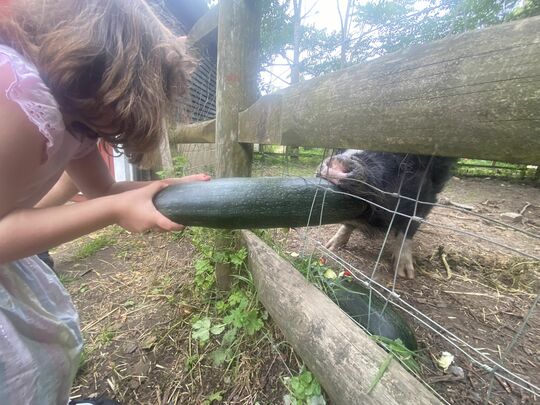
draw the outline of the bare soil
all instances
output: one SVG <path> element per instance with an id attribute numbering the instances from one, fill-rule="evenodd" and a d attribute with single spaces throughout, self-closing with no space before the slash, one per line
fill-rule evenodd
<path id="1" fill-rule="evenodd" d="M 288 345 L 281 343 L 283 338 L 270 322 L 266 330 L 242 344 L 240 352 L 234 362 L 216 368 L 211 360 L 211 353 L 219 344 L 215 338 L 203 347 L 191 338 L 193 316 L 204 316 L 208 308 L 208 299 L 196 295 L 193 283 L 193 263 L 197 255 L 188 236 L 179 240 L 165 234 L 130 235 L 120 229 L 112 227 L 57 248 L 53 253 L 58 274 L 72 295 L 74 302 L 80 313 L 81 326 L 85 340 L 85 349 L 81 366 L 72 391 L 72 398 L 84 398 L 102 395 L 119 400 L 123 404 L 203 404 L 218 403 L 237 404 L 280 403 L 287 391 L 281 379 L 299 370 L 299 362 Z M 115 243 L 84 259 L 78 258 L 81 248 L 104 236 Z"/>

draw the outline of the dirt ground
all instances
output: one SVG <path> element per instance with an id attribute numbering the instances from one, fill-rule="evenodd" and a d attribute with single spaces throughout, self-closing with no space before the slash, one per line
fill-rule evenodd
<path id="1" fill-rule="evenodd" d="M 192 340 L 193 316 L 207 313 L 209 304 L 207 298 L 196 295 L 193 283 L 194 269 L 193 263 L 197 255 L 188 236 L 179 238 L 172 235 L 160 234 L 130 235 L 117 227 L 112 227 L 62 246 L 53 252 L 58 274 L 70 292 L 79 311 L 85 346 L 82 363 L 72 391 L 72 398 L 104 395 L 117 399 L 123 404 L 200 404 L 223 403 L 233 404 L 280 403 L 287 391 L 281 379 L 299 370 L 299 361 L 270 322 L 265 332 L 242 344 L 234 363 L 218 367 L 212 365 L 211 354 L 218 342 L 212 341 L 204 347 Z M 105 241 L 104 246 L 89 257 L 83 258 L 87 246 L 92 246 L 97 241 Z"/>
<path id="2" fill-rule="evenodd" d="M 300 362 L 270 321 L 266 321 L 268 330 L 243 346 L 243 354 L 230 366 L 214 367 L 210 362 L 208 348 L 201 348 L 191 337 L 192 315 L 207 309 L 205 299 L 196 295 L 193 286 L 193 264 L 197 254 L 189 238 L 160 234 L 132 235 L 113 227 L 57 248 L 54 252 L 58 273 L 69 290 L 80 313 L 86 347 L 83 362 L 72 393 L 73 397 L 105 393 L 127 404 L 280 404 L 287 392 L 282 379 L 299 370 Z M 481 235 L 535 256 L 540 256 L 540 240 L 463 212 L 436 207 L 428 219 L 433 225 L 423 224 L 415 239 L 416 280 L 397 280 L 396 292 L 409 303 L 494 360 L 498 360 L 519 329 L 538 291 L 540 268 L 539 262 L 482 240 L 451 231 L 447 227 Z M 540 231 L 540 188 L 492 179 L 452 179 L 442 196 L 456 203 L 471 205 L 476 213 L 511 224 L 519 229 L 539 235 Z M 422 377 L 451 404 L 481 403 L 485 398 L 490 379 L 488 374 L 442 338 L 411 319 L 418 340 L 428 360 L 447 350 L 456 356 L 454 364 L 464 371 L 464 377 L 445 374 L 431 361 L 424 361 Z M 523 334 L 506 360 L 505 364 L 513 373 L 540 387 L 540 309 L 536 308 Z M 382 237 L 366 238 L 355 232 L 347 248 L 338 253 L 343 259 L 362 272 L 370 273 L 382 242 Z M 539 404 L 539 398 L 501 379 L 495 379 L 490 404 Z M 283 238 L 287 252 L 302 254 L 304 230 L 300 229 Z M 111 241 L 88 257 L 81 257 L 81 247 L 103 236 Z M 386 254 L 376 278 L 384 285 L 391 286 L 393 273 Z M 309 236 L 323 242 L 330 238 L 339 225 L 332 225 L 310 230 Z M 503 212 L 521 212 L 523 218 L 515 223 L 500 216 Z M 443 253 L 449 268 L 449 274 L 442 260 Z"/>

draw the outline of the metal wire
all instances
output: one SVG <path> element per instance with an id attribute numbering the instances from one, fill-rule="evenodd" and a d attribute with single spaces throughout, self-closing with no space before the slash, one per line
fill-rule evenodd
<path id="1" fill-rule="evenodd" d="M 422 218 L 416 216 L 418 204 L 425 204 L 460 211 L 506 227 L 534 238 L 540 238 L 540 236 L 527 232 L 508 224 L 469 211 L 458 207 L 451 207 L 435 203 L 424 202 L 419 199 L 427 170 L 422 177 L 416 199 L 401 195 L 401 187 L 403 183 L 403 176 L 397 193 L 391 193 L 370 185 L 363 181 L 354 179 L 382 193 L 397 198 L 397 203 L 393 210 L 385 207 L 370 200 L 350 193 L 333 190 L 320 184 L 316 186 L 325 189 L 325 195 L 329 191 L 347 195 L 353 197 L 391 213 L 392 216 L 380 250 L 370 277 L 365 275 L 349 263 L 332 252 L 319 242 L 310 237 L 306 227 L 305 238 L 313 241 L 316 249 L 329 256 L 344 269 L 354 270 L 361 275 L 362 279 L 352 272 L 354 278 L 369 289 L 368 326 L 370 321 L 372 292 L 374 292 L 385 300 L 384 311 L 389 303 L 407 313 L 427 328 L 443 338 L 469 359 L 474 364 L 486 371 L 492 376 L 487 394 L 486 404 L 492 395 L 493 380 L 496 376 L 535 395 L 540 395 L 540 388 L 508 369 L 504 364 L 506 357 L 517 343 L 521 337 L 530 318 L 537 305 L 540 295 L 538 294 L 525 317 L 521 326 L 506 349 L 499 363 L 493 360 L 483 353 L 402 299 L 395 291 L 397 272 L 407 235 L 412 221 L 416 221 L 441 228 L 446 229 L 488 242 L 530 258 L 540 261 L 536 256 L 519 250 L 492 239 L 454 227 L 433 223 Z M 400 215 L 409 219 L 401 244 L 395 267 L 391 290 L 374 281 L 374 279 L 396 215 Z M 413 215 L 408 215 L 398 212 L 400 202 L 403 198 L 415 202 Z M 315 205 L 316 193 L 310 211 L 308 226 L 311 222 L 311 215 Z M 322 211 L 325 205 L 322 205 L 319 227 L 322 223 Z M 313 249 L 309 261 L 311 266 L 311 259 L 315 250 Z"/>
<path id="2" fill-rule="evenodd" d="M 490 358 L 476 348 L 472 346 L 404 300 L 397 294 L 381 284 L 362 273 L 360 270 L 337 255 L 333 252 L 326 248 L 317 240 L 310 238 L 318 250 L 330 257 L 344 269 L 355 271 L 350 274 L 359 282 L 366 287 L 378 294 L 381 298 L 386 299 L 390 296 L 393 298 L 388 302 L 402 310 L 451 344 L 473 362 L 486 371 L 491 372 L 496 367 L 524 384 L 521 384 L 503 374 L 496 372 L 499 377 L 536 395 L 540 395 L 540 388 L 522 378 Z M 458 342 L 479 356 L 487 362 L 492 363 L 495 367 L 485 364 L 473 357 L 466 351 L 455 343 Z M 387 293 L 383 294 L 379 289 Z M 360 274 L 360 277 L 356 274 Z"/>
<path id="3" fill-rule="evenodd" d="M 436 203 L 424 201 L 401 195 L 398 196 L 402 199 L 412 201 L 417 201 L 422 204 L 428 205 L 445 209 L 457 211 L 473 216 L 478 217 L 486 221 L 490 222 L 495 223 L 502 226 L 507 227 L 515 231 L 540 240 L 540 234 L 535 234 L 512 225 L 474 212 L 463 208 Z M 396 197 L 396 193 L 389 192 L 381 189 L 362 180 L 358 179 L 348 178 L 347 181 L 359 183 L 368 187 L 382 194 L 391 196 Z"/>
<path id="4" fill-rule="evenodd" d="M 448 229 L 453 231 L 459 233 L 472 237 L 484 240 L 485 241 L 527 257 L 531 258 L 535 260 L 540 261 L 540 257 L 519 250 L 499 242 L 474 233 L 451 227 L 440 224 L 433 223 L 422 218 L 408 215 L 400 212 L 397 212 L 394 214 L 411 219 L 418 222 L 423 223 L 437 227 Z M 329 191 L 334 193 L 346 195 L 360 200 L 368 203 L 376 207 L 391 213 L 395 211 L 373 202 L 369 199 L 346 192 L 334 190 L 324 186 L 318 186 L 320 187 L 329 189 Z"/>

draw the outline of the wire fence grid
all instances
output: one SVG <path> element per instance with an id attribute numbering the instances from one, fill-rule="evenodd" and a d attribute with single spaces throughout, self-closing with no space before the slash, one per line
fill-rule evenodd
<path id="1" fill-rule="evenodd" d="M 392 192 L 382 190 L 359 179 L 353 179 L 376 193 L 397 198 L 396 206 L 392 208 L 385 207 L 366 198 L 343 191 L 337 191 L 324 187 L 321 183 L 318 193 L 339 192 L 373 205 L 391 214 L 391 219 L 385 233 L 372 269 L 359 268 L 346 259 L 325 247 L 324 243 L 314 237 L 322 225 L 310 228 L 301 228 L 302 238 L 310 243 L 311 251 L 303 250 L 302 255 L 313 256 L 316 252 L 330 259 L 340 268 L 351 272 L 355 281 L 370 289 L 370 304 L 371 293 L 385 300 L 385 306 L 391 305 L 414 319 L 417 324 L 440 337 L 447 344 L 487 375 L 487 386 L 484 398 L 484 404 L 490 404 L 496 396 L 494 389 L 494 381 L 504 382 L 528 393 L 537 400 L 540 396 L 540 386 L 530 380 L 534 372 L 533 368 L 529 376 L 513 370 L 509 356 L 525 333 L 531 317 L 537 309 L 540 292 L 536 291 L 533 295 L 529 295 L 532 301 L 518 329 L 504 349 L 500 351 L 498 360 L 492 359 L 485 348 L 476 346 L 417 308 L 398 293 L 399 280 L 397 276 L 397 265 L 395 265 L 390 286 L 385 286 L 377 281 L 384 250 L 388 246 L 393 222 L 397 216 L 408 218 L 406 237 L 413 222 L 419 222 L 424 227 L 430 227 L 436 230 L 444 230 L 506 250 L 515 255 L 525 258 L 540 266 L 540 258 L 534 249 L 524 249 L 513 246 L 492 236 L 433 221 L 430 217 L 424 218 L 416 216 L 416 207 L 423 203 L 450 212 L 455 212 L 467 217 L 476 218 L 482 221 L 521 235 L 531 241 L 531 246 L 539 245 L 540 235 L 533 232 L 465 208 L 446 204 L 428 202 L 420 200 L 421 186 L 416 197 L 402 195 L 399 190 Z M 189 173 L 200 171 L 210 171 L 215 161 L 215 145 L 192 144 L 181 146 L 181 152 L 188 160 L 187 169 Z M 404 214 L 397 209 L 401 200 L 409 200 L 415 203 L 415 213 L 411 215 Z M 282 165 L 281 176 L 289 176 L 290 158 L 285 153 Z M 395 264 L 399 263 L 402 259 L 405 237 L 403 237 Z M 334 155 L 334 151 L 324 150 L 320 163 L 327 157 Z M 450 403 L 438 393 L 438 397 L 445 403 Z M 428 387 L 430 385 L 419 376 Z M 308 218 L 307 223 L 314 223 Z M 318 197 L 314 196 L 313 204 Z"/>
<path id="2" fill-rule="evenodd" d="M 392 216 L 385 233 L 383 241 L 374 265 L 370 272 L 362 271 L 346 260 L 327 248 L 319 241 L 310 235 L 315 231 L 306 227 L 302 230 L 304 241 L 310 241 L 313 248 L 309 255 L 313 256 L 315 250 L 325 256 L 330 258 L 344 270 L 348 270 L 357 282 L 368 288 L 370 292 L 368 318 L 371 313 L 371 295 L 375 294 L 386 301 L 383 313 L 387 305 L 391 305 L 413 317 L 415 321 L 439 336 L 470 361 L 489 374 L 489 382 L 484 403 L 489 404 L 493 396 L 493 388 L 495 379 L 502 380 L 530 393 L 535 397 L 540 397 L 540 387 L 511 369 L 506 363 L 509 355 L 522 337 L 534 312 L 537 308 L 540 292 L 536 292 L 535 297 L 525 315 L 519 328 L 515 333 L 511 341 L 500 355 L 499 361 L 494 360 L 479 348 L 475 347 L 409 303 L 396 292 L 398 266 L 402 257 L 405 240 L 413 220 L 437 228 L 441 228 L 506 249 L 518 255 L 534 260 L 535 263 L 540 264 L 540 258 L 535 254 L 510 246 L 506 243 L 477 233 L 451 226 L 447 226 L 416 216 L 416 211 L 419 204 L 426 204 L 480 218 L 484 221 L 502 226 L 514 232 L 518 232 L 533 240 L 533 244 L 540 239 L 539 235 L 512 225 L 463 208 L 421 201 L 419 197 L 426 178 L 422 178 L 417 194 L 415 198 L 402 195 L 400 191 L 403 178 L 396 193 L 382 190 L 359 179 L 349 179 L 349 181 L 356 181 L 376 192 L 397 198 L 396 207 L 392 209 L 376 204 L 370 199 L 346 192 L 340 192 L 389 212 Z M 395 264 L 393 277 L 390 288 L 378 283 L 376 279 L 383 252 L 388 242 L 394 220 L 398 215 L 409 219 Z M 408 215 L 398 211 L 399 203 L 403 199 L 414 201 L 415 206 L 413 215 Z M 316 193 L 321 192 L 325 193 L 337 191 L 328 188 L 321 184 Z M 288 175 L 288 157 L 285 155 L 284 176 Z M 324 206 L 324 199 L 321 205 L 321 212 Z M 335 154 L 332 150 L 330 158 Z M 316 202 L 317 194 L 312 202 Z M 307 254 L 305 246 L 303 254 Z M 307 224 L 312 223 L 309 218 Z M 310 210 L 313 212 L 314 204 Z M 448 402 L 438 395 L 446 403 Z"/>
<path id="3" fill-rule="evenodd" d="M 479 219 L 524 236 L 537 244 L 540 236 L 533 232 L 470 210 L 450 205 L 420 201 L 422 180 L 416 198 L 400 194 L 399 188 L 395 193 L 382 190 L 359 179 L 354 179 L 375 193 L 396 198 L 396 206 L 391 208 L 385 207 L 365 198 L 345 192 L 341 192 L 370 204 L 391 214 L 391 218 L 372 268 L 360 268 L 343 257 L 328 249 L 313 235 L 320 230 L 320 226 L 302 229 L 302 238 L 312 246 L 311 252 L 304 251 L 304 255 L 313 256 L 316 252 L 329 258 L 342 269 L 350 271 L 356 281 L 370 289 L 370 305 L 373 294 L 385 300 L 385 308 L 390 305 L 409 315 L 422 327 L 434 333 L 489 376 L 489 381 L 484 400 L 487 405 L 494 396 L 494 380 L 504 381 L 529 393 L 536 398 L 540 397 L 540 387 L 528 378 L 513 370 L 508 361 L 509 356 L 525 333 L 531 317 L 538 307 L 539 294 L 537 290 L 519 327 L 504 350 L 500 352 L 498 361 L 491 358 L 485 350 L 470 343 L 404 299 L 398 292 L 397 266 L 402 259 L 406 238 L 413 224 L 420 223 L 424 227 L 431 227 L 437 231 L 442 229 L 465 237 L 473 241 L 480 241 L 501 248 L 539 264 L 540 258 L 534 249 L 528 250 L 511 245 L 492 236 L 433 221 L 430 217 L 422 218 L 416 215 L 416 210 L 419 204 L 426 204 L 443 210 L 456 212 L 462 215 Z M 190 99 L 185 107 L 190 121 L 195 122 L 215 118 L 216 110 L 216 60 L 207 52 L 201 50 L 197 69 L 192 76 L 190 88 Z M 174 152 L 186 159 L 181 164 L 184 175 L 202 172 L 213 174 L 216 160 L 216 144 L 178 144 Z M 380 273 L 383 254 L 390 241 L 391 231 L 394 221 L 399 216 L 409 219 L 399 248 L 389 288 L 376 281 Z M 398 211 L 399 203 L 403 200 L 414 201 L 415 208 L 413 216 Z M 281 176 L 290 176 L 291 158 L 284 154 Z M 334 155 L 334 151 L 324 150 L 320 164 L 324 158 Z M 321 186 L 319 193 L 335 192 Z M 448 403 L 441 395 L 436 393 L 443 402 Z M 311 211 L 316 208 L 312 204 Z M 540 367 L 537 363 L 536 370 Z"/>

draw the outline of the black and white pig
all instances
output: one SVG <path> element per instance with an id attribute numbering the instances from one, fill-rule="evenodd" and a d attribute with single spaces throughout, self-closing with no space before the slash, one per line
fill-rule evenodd
<path id="1" fill-rule="evenodd" d="M 354 229 L 360 229 L 369 235 L 376 229 L 386 231 L 392 219 L 394 210 L 407 216 L 396 214 L 392 224 L 392 232 L 395 237 L 393 252 L 394 261 L 399 276 L 414 279 L 414 268 L 411 242 L 420 224 L 414 220 L 408 225 L 410 216 L 425 218 L 433 206 L 422 202 L 434 203 L 438 194 L 443 188 L 450 176 L 451 169 L 456 160 L 452 158 L 364 151 L 360 150 L 347 150 L 324 160 L 318 171 L 318 175 L 332 182 L 345 191 L 358 196 L 370 203 L 367 210 L 359 217 L 353 220 L 344 222 L 335 235 L 329 241 L 325 247 L 335 250 L 346 245 Z M 406 235 L 401 256 L 399 255 L 404 235 Z M 411 198 L 412 200 L 401 198 L 398 205 L 398 193 L 403 197 Z M 417 197 L 420 202 L 416 204 Z"/>

